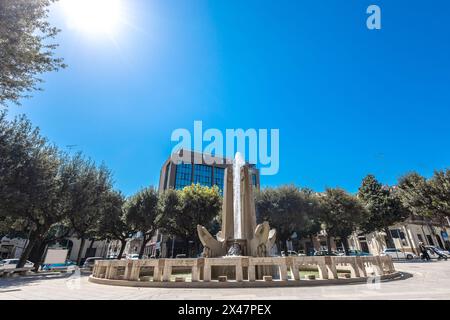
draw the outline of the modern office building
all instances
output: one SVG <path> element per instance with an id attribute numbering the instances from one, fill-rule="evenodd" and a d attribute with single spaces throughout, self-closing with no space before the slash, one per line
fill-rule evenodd
<path id="1" fill-rule="evenodd" d="M 186 150 L 181 150 L 176 154 L 170 156 L 165 162 L 162 167 L 160 175 L 159 190 L 162 191 L 169 189 L 182 189 L 187 186 L 198 183 L 205 186 L 217 186 L 222 193 L 224 182 L 224 174 L 227 167 L 232 165 L 232 161 L 226 158 L 214 156 Z M 260 177 L 259 170 L 252 164 L 251 169 L 252 181 L 255 188 L 259 190 L 260 186 Z"/>
<path id="2" fill-rule="evenodd" d="M 164 163 L 161 169 L 160 175 L 159 188 L 160 192 L 170 189 L 180 190 L 187 186 L 194 184 L 199 184 L 205 186 L 217 186 L 222 194 L 224 186 L 224 179 L 225 169 L 232 165 L 233 161 L 223 157 L 218 157 L 188 150 L 180 150 L 176 153 L 171 155 Z M 146 247 L 145 251 L 147 256 L 174 257 L 178 254 L 185 253 L 183 243 L 178 243 L 175 239 L 163 234 L 159 230 Z M 254 165 L 250 165 L 253 185 L 258 191 L 260 188 L 260 175 L 259 171 Z"/>

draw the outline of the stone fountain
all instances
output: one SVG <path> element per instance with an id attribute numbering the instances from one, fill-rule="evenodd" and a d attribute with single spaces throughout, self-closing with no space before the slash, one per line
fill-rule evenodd
<path id="1" fill-rule="evenodd" d="M 112 260 L 96 261 L 92 275 L 88 281 L 101 284 L 144 287 L 208 287 L 256 287 L 314 285 L 326 284 L 329 280 L 336 284 L 367 282 L 373 275 L 380 276 L 381 281 L 399 277 L 389 256 L 346 257 L 314 256 L 296 256 L 282 257 L 269 255 L 274 244 L 276 235 L 275 229 L 271 230 L 268 221 L 257 225 L 253 189 L 248 166 L 240 154 L 237 153 L 233 165 L 226 169 L 225 176 L 221 231 L 214 237 L 202 226 L 197 226 L 198 235 L 204 247 L 202 258 L 128 260 Z M 311 270 L 311 267 L 317 269 L 319 281 L 301 280 L 299 270 Z M 187 269 L 191 271 L 191 281 L 186 281 L 185 277 L 175 277 L 175 281 L 170 279 L 177 268 Z M 345 279 L 340 279 L 342 275 L 342 270 L 347 271 Z"/>
<path id="2" fill-rule="evenodd" d="M 210 258 L 233 256 L 267 257 L 274 244 L 276 236 L 275 229 L 270 230 L 269 222 L 256 225 L 256 214 L 253 187 L 249 171 L 249 167 L 245 162 L 241 154 L 237 152 L 232 168 L 231 166 L 225 170 L 224 185 L 224 193 L 222 215 L 222 228 L 215 238 L 202 226 L 197 226 L 198 235 L 204 247 L 203 257 Z"/>

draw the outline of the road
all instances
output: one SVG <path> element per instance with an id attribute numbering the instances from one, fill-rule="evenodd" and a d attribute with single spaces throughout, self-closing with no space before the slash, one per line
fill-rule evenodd
<path id="1" fill-rule="evenodd" d="M 256 299 L 270 300 L 281 299 L 378 299 L 445 299 L 450 300 L 450 261 L 436 261 L 428 263 L 417 262 L 413 263 L 395 263 L 396 269 L 406 274 L 405 279 L 388 282 L 383 282 L 378 285 L 357 284 L 349 285 L 332 286 L 273 288 L 269 289 L 259 288 L 231 289 L 175 289 L 153 288 L 135 288 L 108 286 L 89 283 L 87 276 L 72 276 L 59 274 L 12 278 L 0 280 L 0 300 L 67 300 L 79 299 L 84 300 L 98 299 L 103 300 L 129 300 L 180 299 L 193 299 L 198 300 L 221 299 L 239 300 Z"/>

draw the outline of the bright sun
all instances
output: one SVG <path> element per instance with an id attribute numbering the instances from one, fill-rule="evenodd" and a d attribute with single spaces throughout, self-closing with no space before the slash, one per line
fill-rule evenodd
<path id="1" fill-rule="evenodd" d="M 62 0 L 61 3 L 67 18 L 68 26 L 75 29 L 85 32 L 90 33 L 113 34 L 121 19 L 121 14 L 122 10 L 121 5 L 121 0 Z"/>

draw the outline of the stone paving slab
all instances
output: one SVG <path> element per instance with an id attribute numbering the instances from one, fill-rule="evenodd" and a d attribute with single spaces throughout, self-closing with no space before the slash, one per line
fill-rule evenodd
<path id="1" fill-rule="evenodd" d="M 4 279 L 0 279 L 0 300 L 54 300 L 58 299 L 67 300 L 119 300 L 127 300 L 131 299 L 142 300 L 182 299 L 209 300 L 213 299 L 244 300 L 258 299 L 265 300 L 292 299 L 352 299 L 356 300 L 367 299 L 440 299 L 450 300 L 450 261 L 435 262 L 426 263 L 399 263 L 395 265 L 397 270 L 412 275 L 406 279 L 380 283 L 379 286 L 375 285 L 360 284 L 318 287 L 294 287 L 264 289 L 260 288 L 196 289 L 144 288 L 117 287 L 101 285 L 88 282 L 88 277 L 84 275 L 75 278 L 65 274 L 35 276 Z"/>

